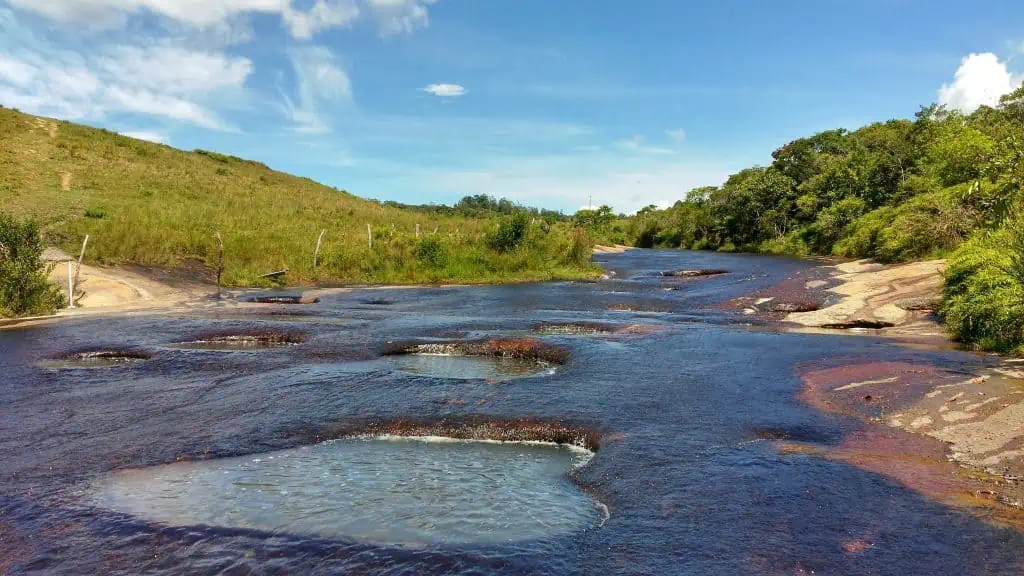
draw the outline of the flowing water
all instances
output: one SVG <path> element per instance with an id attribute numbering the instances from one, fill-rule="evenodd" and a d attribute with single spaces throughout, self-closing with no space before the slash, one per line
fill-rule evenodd
<path id="1" fill-rule="evenodd" d="M 653 574 L 722 575 L 747 574 L 1023 574 L 1024 536 L 949 507 L 878 474 L 808 454 L 786 454 L 762 438 L 790 438 L 836 446 L 865 426 L 857 419 L 822 413 L 800 400 L 800 367 L 819 362 L 891 361 L 935 365 L 965 373 L 988 362 L 982 357 L 953 350 L 913 349 L 880 339 L 780 332 L 718 306 L 734 297 L 807 274 L 813 264 L 794 260 L 736 255 L 642 251 L 600 257 L 615 276 L 610 282 L 404 289 L 328 294 L 315 304 L 251 305 L 198 307 L 186 314 L 95 317 L 0 332 L 0 573 L 23 574 Z M 551 424 L 592 433 L 597 453 L 584 465 L 565 449 L 519 444 L 425 443 L 353 439 L 322 443 L 364 429 L 370 434 L 434 425 L 451 434 L 486 429 L 498 435 Z M 480 359 L 386 356 L 396 341 L 444 342 L 530 336 L 567 351 L 567 360 L 552 371 Z M 300 334 L 294 345 L 264 350 L 183 350 L 174 346 L 210 335 L 273 333 Z M 89 370 L 53 369 L 45 364 L 83 351 L 120 349 L 145 352 L 146 361 L 100 364 Z M 730 274 L 699 279 L 660 277 L 660 270 L 723 268 Z M 537 328 L 590 323 L 609 328 L 597 334 Z"/>

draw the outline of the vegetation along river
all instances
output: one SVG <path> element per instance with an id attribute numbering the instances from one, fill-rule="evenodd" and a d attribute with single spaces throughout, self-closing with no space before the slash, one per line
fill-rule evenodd
<path id="1" fill-rule="evenodd" d="M 952 503 L 920 485 L 925 480 L 892 474 L 860 457 L 836 458 L 828 454 L 901 441 L 854 411 L 828 411 L 808 393 L 806 376 L 849 365 L 919 366 L 967 376 L 993 361 L 971 353 L 826 333 L 792 333 L 726 304 L 736 298 L 814 274 L 815 263 L 779 258 L 682 252 L 636 251 L 599 256 L 612 278 L 598 282 L 353 291 L 322 296 L 317 303 L 204 307 L 188 313 L 94 317 L 0 331 L 0 573 L 420 574 L 1015 574 L 1024 573 L 1024 535 L 1014 526 Z M 727 270 L 717 275 L 662 275 L 666 270 Z M 902 453 L 903 471 L 919 463 Z"/>

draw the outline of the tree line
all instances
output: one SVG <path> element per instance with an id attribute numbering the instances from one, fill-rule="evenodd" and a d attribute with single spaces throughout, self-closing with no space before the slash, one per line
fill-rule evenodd
<path id="1" fill-rule="evenodd" d="M 868 258 L 891 263 L 946 256 L 950 259 L 944 315 L 955 336 L 991 349 L 1010 350 L 1024 343 L 1024 181 L 1024 87 L 1002 97 L 998 105 L 966 114 L 937 105 L 922 107 L 914 118 L 875 123 L 856 130 L 833 129 L 787 143 L 773 153 L 770 165 L 748 168 L 730 176 L 723 185 L 693 189 L 668 210 L 647 207 L 628 219 L 616 218 L 608 210 L 580 212 L 576 220 L 591 229 L 599 241 L 615 241 L 648 248 L 654 247 Z"/>

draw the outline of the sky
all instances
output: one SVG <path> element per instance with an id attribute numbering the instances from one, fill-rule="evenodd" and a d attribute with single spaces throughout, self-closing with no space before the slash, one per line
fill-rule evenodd
<path id="1" fill-rule="evenodd" d="M 252 159 L 367 197 L 411 203 L 453 203 L 464 195 L 482 193 L 569 213 L 592 203 L 628 213 L 646 205 L 670 205 L 696 186 L 721 184 L 731 172 L 771 162 L 771 152 L 792 139 L 834 128 L 851 128 L 895 117 L 911 117 L 920 106 L 936 102 L 967 111 L 996 101 L 1024 80 L 1024 1 L 942 0 L 307 0 L 0 0 L 0 104 L 27 112 L 71 120 L 186 149 L 203 148 Z"/>

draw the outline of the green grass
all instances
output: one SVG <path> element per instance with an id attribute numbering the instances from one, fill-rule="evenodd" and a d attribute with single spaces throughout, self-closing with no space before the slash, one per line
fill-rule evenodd
<path id="1" fill-rule="evenodd" d="M 595 267 L 579 258 L 579 247 L 570 222 L 549 224 L 532 217 L 520 231 L 521 222 L 507 218 L 474 218 L 424 213 L 380 204 L 306 179 L 274 171 L 261 163 L 203 150 L 188 152 L 81 125 L 31 116 L 7 108 L 0 113 L 0 207 L 15 216 L 39 221 L 46 241 L 75 254 L 86 233 L 90 236 L 86 261 L 97 264 L 134 264 L 173 268 L 199 261 L 212 270 L 217 264 L 217 232 L 224 239 L 224 284 L 243 286 L 258 285 L 257 276 L 287 268 L 288 284 L 476 282 L 535 281 L 595 276 Z M 509 250 L 502 234 L 511 228 L 522 235 Z M 321 231 L 325 231 L 316 269 L 312 255 Z M 373 248 L 368 243 L 367 224 L 372 228 Z M 418 223 L 422 234 L 418 240 L 414 234 Z"/>

